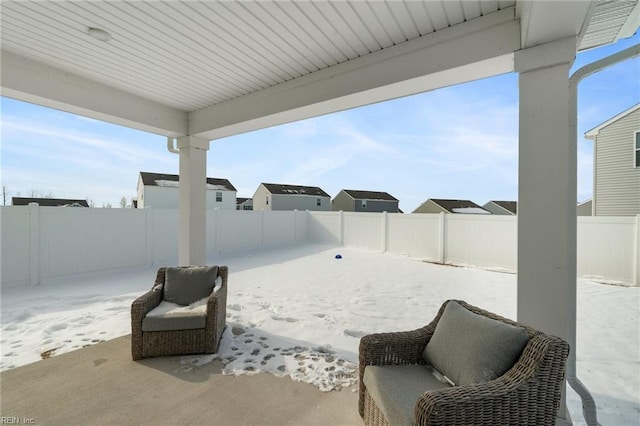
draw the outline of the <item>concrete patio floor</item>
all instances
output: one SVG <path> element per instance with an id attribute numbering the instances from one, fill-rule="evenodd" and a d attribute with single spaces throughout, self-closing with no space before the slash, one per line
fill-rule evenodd
<path id="1" fill-rule="evenodd" d="M 313 386 L 266 374 L 239 377 L 222 375 L 220 360 L 198 367 L 181 364 L 179 357 L 153 358 L 135 362 L 130 359 L 130 335 L 118 338 L 0 373 L 0 417 L 18 417 L 21 424 L 50 425 L 124 425 L 168 425 L 191 424 L 230 425 L 363 425 L 357 411 L 357 387 L 353 386 L 338 392 L 322 392 Z"/>

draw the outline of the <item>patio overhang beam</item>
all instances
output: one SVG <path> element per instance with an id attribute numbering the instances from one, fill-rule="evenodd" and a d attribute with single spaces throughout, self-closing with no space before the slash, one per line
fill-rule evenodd
<path id="1" fill-rule="evenodd" d="M 187 112 L 176 109 L 112 87 L 6 51 L 2 51 L 1 60 L 1 95 L 12 98 L 124 126 L 163 135 L 175 137 L 187 134 L 188 130 Z"/>
<path id="2" fill-rule="evenodd" d="M 334 66 L 301 77 L 236 99 L 189 113 L 189 134 L 210 140 L 391 99 L 514 71 L 513 53 L 520 48 L 520 26 L 515 17 L 515 8 L 509 8 L 498 12 L 479 18 Z"/>

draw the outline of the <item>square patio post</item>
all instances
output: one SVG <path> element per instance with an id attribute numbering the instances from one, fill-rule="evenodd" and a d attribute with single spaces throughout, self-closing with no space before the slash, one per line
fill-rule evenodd
<path id="1" fill-rule="evenodd" d="M 188 136 L 178 138 L 177 145 L 179 152 L 179 214 L 178 249 L 179 265 L 183 266 L 196 265 L 205 265 L 206 251 L 206 154 L 209 147 L 209 140 Z"/>
<path id="2" fill-rule="evenodd" d="M 519 321 L 570 342 L 576 319 L 576 240 L 577 158 L 577 141 L 570 139 L 569 118 L 570 111 L 569 94 L 569 71 L 576 54 L 576 39 L 572 37 L 516 52 L 515 67 L 519 75 L 519 162 L 517 316 Z M 565 403 L 564 391 L 557 424 L 571 424 Z"/>

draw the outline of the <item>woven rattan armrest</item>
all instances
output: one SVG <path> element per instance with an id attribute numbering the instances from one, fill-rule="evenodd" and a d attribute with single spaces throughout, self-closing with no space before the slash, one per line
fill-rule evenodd
<path id="1" fill-rule="evenodd" d="M 487 425 L 503 424 L 536 425 L 554 425 L 564 376 L 564 365 L 569 349 L 566 343 L 552 336 L 537 335 L 530 340 L 518 362 L 506 373 L 497 379 L 481 383 L 454 387 L 426 392 L 417 401 L 414 415 L 416 425 L 439 425 L 462 424 Z M 541 394 L 540 389 L 546 390 Z"/>
<path id="2" fill-rule="evenodd" d="M 362 416 L 364 412 L 364 396 L 365 386 L 363 380 L 365 367 L 371 365 L 389 365 L 424 364 L 422 354 L 435 329 L 435 322 L 424 327 L 410 331 L 379 333 L 370 334 L 362 337 L 359 346 L 359 410 Z"/>
<path id="3" fill-rule="evenodd" d="M 228 275 L 228 267 L 221 265 L 218 269 L 218 276 L 222 278 L 222 287 L 217 291 L 212 291 L 207 300 L 206 328 L 206 351 L 211 354 L 217 350 L 219 342 L 226 325 L 226 310 L 228 286 L 227 287 Z"/>

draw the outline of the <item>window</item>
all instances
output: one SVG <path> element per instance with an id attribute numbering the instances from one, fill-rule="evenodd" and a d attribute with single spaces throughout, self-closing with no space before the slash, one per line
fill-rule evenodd
<path id="1" fill-rule="evenodd" d="M 267 194 L 266 199 L 266 205 L 269 205 L 269 197 Z"/>
<path id="2" fill-rule="evenodd" d="M 216 202 L 222 202 L 222 192 L 216 192 Z"/>
<path id="3" fill-rule="evenodd" d="M 640 168 L 640 132 L 636 132 L 635 135 L 635 166 L 636 168 Z"/>
<path id="4" fill-rule="evenodd" d="M 321 198 L 317 198 L 316 204 L 317 206 L 321 206 L 322 204 L 322 200 Z"/>
<path id="5" fill-rule="evenodd" d="M 367 207 L 367 200 L 362 200 L 362 204 L 361 205 L 363 209 L 366 209 Z"/>

